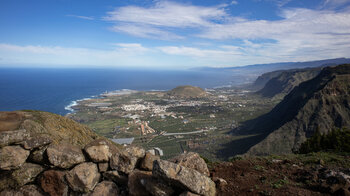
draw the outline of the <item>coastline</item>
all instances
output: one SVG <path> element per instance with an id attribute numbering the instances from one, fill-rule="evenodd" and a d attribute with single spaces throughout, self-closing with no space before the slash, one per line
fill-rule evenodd
<path id="1" fill-rule="evenodd" d="M 79 105 L 79 102 L 96 98 L 106 98 L 107 96 L 120 95 L 125 95 L 134 93 L 139 92 L 163 92 L 171 90 L 172 89 L 161 90 L 155 89 L 145 90 L 125 89 L 117 89 L 119 90 L 105 91 L 97 95 L 95 95 L 85 98 L 74 100 L 70 102 L 71 103 L 67 105 L 63 108 L 67 111 L 70 111 L 65 114 L 66 115 L 71 114 L 75 112 L 76 111 L 72 108 Z M 231 81 L 230 84 L 216 86 L 209 88 L 204 88 L 204 90 L 211 90 L 223 88 L 231 88 L 238 85 L 239 84 L 234 85 Z"/>

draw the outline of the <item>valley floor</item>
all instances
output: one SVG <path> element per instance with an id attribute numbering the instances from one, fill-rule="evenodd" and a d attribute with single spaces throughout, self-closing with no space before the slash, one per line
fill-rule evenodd
<path id="1" fill-rule="evenodd" d="M 186 151 L 192 151 L 197 152 L 211 160 L 225 160 L 232 155 L 243 153 L 248 147 L 259 136 L 255 135 L 238 135 L 234 136 L 227 133 L 247 120 L 252 119 L 271 110 L 281 99 L 267 99 L 241 89 L 224 88 L 220 89 L 206 89 L 208 96 L 200 98 L 181 98 L 173 96 L 169 96 L 167 92 L 157 91 L 144 92 L 132 91 L 125 92 L 109 93 L 102 95 L 98 98 L 94 99 L 80 101 L 74 108 L 76 112 L 67 116 L 78 122 L 85 124 L 91 128 L 97 133 L 111 139 L 126 138 L 134 144 L 141 146 L 146 149 L 161 148 L 164 153 L 164 159 L 170 158 Z M 232 145 L 241 147 L 232 150 Z M 231 141 L 235 141 L 233 145 Z"/>

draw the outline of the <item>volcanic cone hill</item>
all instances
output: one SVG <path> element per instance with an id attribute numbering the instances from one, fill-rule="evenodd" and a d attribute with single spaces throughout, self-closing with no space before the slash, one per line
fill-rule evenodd
<path id="1" fill-rule="evenodd" d="M 308 81 L 302 83 L 296 87 L 274 108 L 269 113 L 248 122 L 239 128 L 233 131 L 233 133 L 246 134 L 260 134 L 262 140 L 248 150 L 247 154 L 252 155 L 260 155 L 275 154 L 290 153 L 300 147 L 301 143 L 305 141 L 307 137 L 311 137 L 317 129 L 322 133 L 326 133 L 337 127 L 350 127 L 350 64 L 346 64 L 337 66 L 324 68 L 317 77 Z"/>
<path id="2" fill-rule="evenodd" d="M 207 96 L 208 94 L 202 88 L 193 86 L 185 85 L 187 86 L 179 86 L 171 90 L 167 93 L 169 96 L 173 96 L 179 98 L 202 98 Z"/>

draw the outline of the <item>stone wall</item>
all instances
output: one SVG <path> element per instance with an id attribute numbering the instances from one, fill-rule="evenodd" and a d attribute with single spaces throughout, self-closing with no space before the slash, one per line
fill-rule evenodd
<path id="1" fill-rule="evenodd" d="M 52 143 L 50 138 L 38 136 L 33 137 L 24 130 L 26 129 L 0 132 L 0 196 L 41 195 L 63 196 L 88 195 L 94 196 L 101 195 L 131 195 L 140 196 L 154 195 L 158 196 L 177 195 L 198 195 L 213 196 L 216 192 L 216 185 L 209 177 L 209 173 L 206 163 L 195 153 L 183 154 L 168 161 L 159 158 L 138 147 L 131 147 L 120 149 L 104 139 L 97 139 L 88 144 L 84 148 L 64 143 L 56 144 Z"/>

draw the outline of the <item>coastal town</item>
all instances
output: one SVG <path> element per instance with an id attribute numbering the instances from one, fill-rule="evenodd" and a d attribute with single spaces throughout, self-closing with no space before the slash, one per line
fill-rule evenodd
<path id="1" fill-rule="evenodd" d="M 96 132 L 122 145 L 139 145 L 149 150 L 159 149 L 156 152 L 164 154 L 165 159 L 190 150 L 195 151 L 208 156 L 212 154 L 220 155 L 220 149 L 222 144 L 231 140 L 235 137 L 227 133 L 242 122 L 253 118 L 265 112 L 269 111 L 277 102 L 276 100 L 270 100 L 261 98 L 245 90 L 227 88 L 215 89 L 201 89 L 196 87 L 191 88 L 187 86 L 175 92 L 169 91 L 137 91 L 127 90 L 108 92 L 101 94 L 98 98 L 81 100 L 74 108 L 75 112 L 67 116 L 90 127 Z M 220 157 L 209 157 L 215 159 Z"/>

